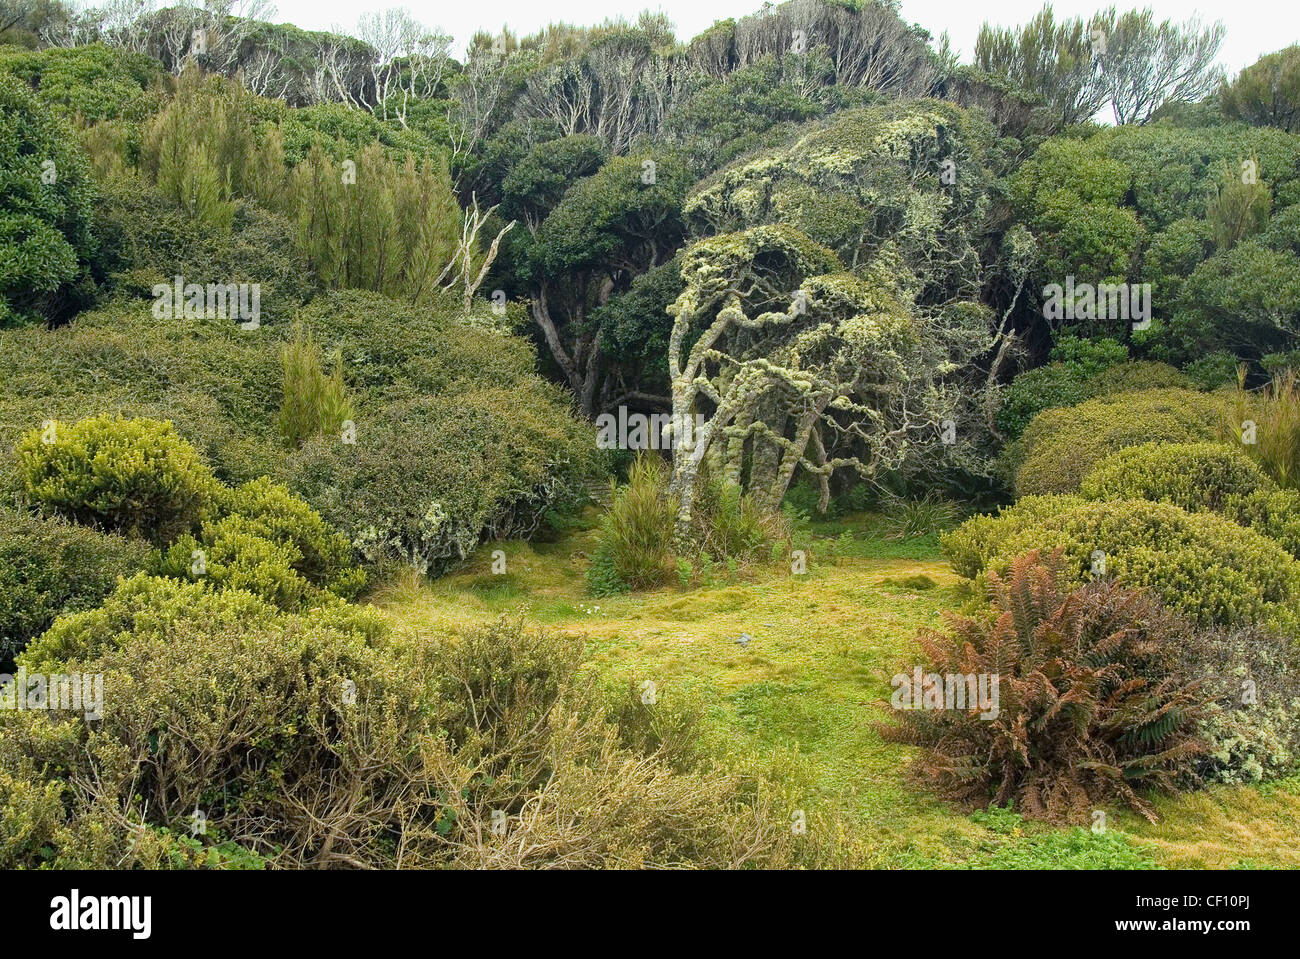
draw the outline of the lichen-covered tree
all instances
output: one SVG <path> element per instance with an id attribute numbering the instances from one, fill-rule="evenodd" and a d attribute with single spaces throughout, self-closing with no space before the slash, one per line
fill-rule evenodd
<path id="1" fill-rule="evenodd" d="M 786 223 L 833 250 L 849 270 L 858 270 L 880 255 L 896 257 L 904 268 L 898 279 L 920 303 L 937 303 L 976 296 L 980 280 L 980 247 L 988 203 L 989 176 L 984 159 L 992 129 L 980 116 L 940 101 L 921 100 L 890 103 L 839 113 L 783 146 L 740 160 L 699 183 L 687 200 L 683 211 L 695 236 L 732 232 L 762 223 Z"/>
<path id="2" fill-rule="evenodd" d="M 823 506 L 829 495 L 829 478 L 836 469 L 851 469 L 868 480 L 916 455 L 942 457 L 950 423 L 963 400 L 955 374 L 990 345 L 988 314 L 972 303 L 968 309 L 920 310 L 894 277 L 906 272 L 899 261 L 881 257 L 858 275 L 845 272 L 834 253 L 791 226 L 769 225 L 697 241 L 685 251 L 681 273 L 685 289 L 669 309 L 675 318 L 668 349 L 675 435 L 670 491 L 678 503 L 677 536 L 686 537 L 704 463 L 746 488 L 764 508 L 777 507 L 799 466 L 821 482 Z"/>

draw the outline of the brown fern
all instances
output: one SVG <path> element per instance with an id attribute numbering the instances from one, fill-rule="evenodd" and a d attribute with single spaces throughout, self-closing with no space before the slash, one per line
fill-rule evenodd
<path id="1" fill-rule="evenodd" d="M 1006 577 L 989 575 L 990 616 L 948 616 L 949 631 L 923 630 L 917 639 L 929 673 L 996 674 L 999 681 L 998 716 L 982 719 L 978 709 L 917 709 L 897 712 L 897 723 L 880 727 L 884 738 L 921 747 L 913 771 L 928 787 L 969 808 L 1013 802 L 1026 817 L 1061 822 L 1085 822 L 1098 803 L 1123 803 L 1154 821 L 1155 813 L 1145 795 L 1153 790 L 1171 791 L 1194 776 L 1193 767 L 1207 748 L 1193 735 L 1208 698 L 1197 683 L 1176 674 L 1174 654 L 1189 628 L 1145 594 L 1101 580 L 1067 592 L 1060 550 L 1041 558 L 1036 550 L 1016 559 Z"/>

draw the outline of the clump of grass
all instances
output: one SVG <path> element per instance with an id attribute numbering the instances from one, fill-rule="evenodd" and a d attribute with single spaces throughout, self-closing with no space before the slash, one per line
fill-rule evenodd
<path id="1" fill-rule="evenodd" d="M 627 484 L 613 489 L 612 504 L 602 523 L 586 576 L 588 590 L 595 595 L 607 595 L 632 589 L 650 589 L 676 581 L 684 590 L 695 583 L 711 586 L 716 582 L 715 570 L 723 569 L 728 580 L 736 580 L 745 567 L 776 554 L 775 546 L 791 540 L 792 525 L 782 514 L 763 510 L 735 484 L 705 475 L 701 479 L 690 523 L 689 552 L 674 551 L 677 502 L 668 492 L 668 470 L 663 460 L 645 454 L 632 463 Z"/>
<path id="2" fill-rule="evenodd" d="M 1222 426 L 1222 438 L 1238 446 L 1281 486 L 1294 489 L 1300 488 L 1300 382 L 1294 369 L 1280 371 L 1261 391 L 1248 390 L 1244 387 L 1246 370 L 1243 365 L 1238 371 L 1238 389 L 1230 411 L 1230 417 Z"/>
<path id="3" fill-rule="evenodd" d="M 882 527 L 886 538 L 892 540 L 905 540 L 936 535 L 952 527 L 959 517 L 956 504 L 931 491 L 920 498 L 909 499 L 892 494 L 882 496 Z"/>
<path id="4" fill-rule="evenodd" d="M 611 506 L 601 523 L 597 545 L 587 577 L 589 589 L 596 595 L 605 595 L 630 589 L 647 589 L 662 585 L 676 574 L 676 565 L 670 552 L 675 520 L 674 504 L 667 494 L 666 468 L 658 457 L 643 455 L 631 464 L 627 485 L 614 489 Z"/>

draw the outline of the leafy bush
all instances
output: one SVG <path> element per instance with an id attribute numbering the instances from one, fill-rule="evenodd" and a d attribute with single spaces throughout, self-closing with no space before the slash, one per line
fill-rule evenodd
<path id="1" fill-rule="evenodd" d="M 6 663 L 34 637 L 47 630 L 57 615 L 93 608 L 112 590 L 119 576 L 127 576 L 147 566 L 149 551 L 146 543 L 81 527 L 56 517 L 42 517 L 10 509 L 0 509 L 0 664 Z"/>
<path id="2" fill-rule="evenodd" d="M 1225 351 L 1214 351 L 1191 362 L 1184 368 L 1183 373 L 1194 384 L 1195 388 L 1205 391 L 1213 390 L 1223 386 L 1233 384 L 1237 378 L 1238 358 L 1232 353 Z"/>
<path id="3" fill-rule="evenodd" d="M 991 558 L 997 554 L 1002 543 L 1012 532 L 1027 528 L 1084 504 L 1085 500 L 1078 495 L 1024 496 L 1014 504 L 1001 510 L 996 515 L 982 514 L 970 517 L 957 528 L 943 535 L 940 544 L 944 554 L 955 572 L 972 580 L 986 569 Z"/>
<path id="4" fill-rule="evenodd" d="M 1078 582 L 1100 573 L 1132 588 L 1149 587 L 1165 604 L 1200 624 L 1239 624 L 1273 622 L 1286 629 L 1295 627 L 1300 601 L 1300 564 L 1269 538 L 1212 513 L 1189 513 L 1167 504 L 1136 500 L 1079 503 L 1074 497 L 1043 497 L 1029 500 L 1023 513 L 1019 503 L 993 518 L 978 516 L 943 540 L 956 569 L 968 575 L 971 569 L 1004 571 L 1016 557 L 1032 549 L 1063 549 L 1067 572 Z"/>
<path id="5" fill-rule="evenodd" d="M 293 566 L 311 583 L 347 598 L 354 594 L 361 584 L 363 574 L 352 565 L 352 553 L 346 538 L 329 526 L 315 510 L 285 487 L 264 477 L 220 494 L 217 501 L 221 517 L 238 516 L 250 531 L 274 542 L 289 546 L 301 557 Z"/>
<path id="6" fill-rule="evenodd" d="M 996 418 L 997 428 L 1013 439 L 1019 436 L 1033 417 L 1045 409 L 1076 405 L 1092 397 L 1121 392 L 1169 387 L 1190 388 L 1191 382 L 1174 368 L 1162 363 L 1129 360 L 1126 348 L 1114 340 L 1106 338 L 1090 340 L 1068 335 L 1061 337 L 1051 351 L 1049 364 L 1018 375 L 1005 391 Z"/>
<path id="7" fill-rule="evenodd" d="M 1250 527 L 1276 541 L 1294 556 L 1300 559 L 1300 492 L 1289 489 L 1262 489 L 1248 495 L 1231 497 L 1224 505 L 1223 514 L 1241 525 Z"/>
<path id="8" fill-rule="evenodd" d="M 1106 457 L 1083 479 L 1081 493 L 1087 499 L 1144 499 L 1176 505 L 1190 512 L 1201 510 L 1223 512 L 1230 498 L 1272 489 L 1272 483 L 1248 457 L 1232 447 L 1216 443 L 1177 444 L 1167 443 L 1127 447 Z"/>
<path id="9" fill-rule="evenodd" d="M 1246 455 L 1230 446 L 1214 443 L 1194 444 L 1157 444 L 1126 448 L 1106 458 L 1083 480 L 1082 493 L 1088 499 L 1142 499 L 1173 504 L 1190 512 L 1206 510 L 1222 515 L 1243 526 L 1248 526 L 1279 543 L 1294 556 L 1300 559 L 1300 494 L 1293 490 L 1279 490 Z"/>
<path id="10" fill-rule="evenodd" d="M 1176 650 L 1182 674 L 1200 679 L 1211 700 L 1200 724 L 1199 735 L 1210 747 L 1198 764 L 1198 774 L 1206 780 L 1228 782 L 1255 782 L 1291 773 L 1300 762 L 1300 650 L 1292 637 L 1252 625 L 1233 629 L 1219 628 L 1199 631 L 1185 638 Z"/>
<path id="11" fill-rule="evenodd" d="M 949 634 L 927 629 L 919 637 L 928 675 L 975 675 L 998 676 L 997 713 L 991 719 L 978 708 L 911 708 L 898 712 L 898 725 L 882 730 L 887 738 L 923 747 L 914 767 L 920 781 L 971 808 L 1011 802 L 1027 817 L 1061 821 L 1086 821 L 1098 803 L 1122 802 L 1154 821 L 1154 810 L 1141 792 L 1155 788 L 1174 791 L 1205 748 L 1194 736 L 1207 697 L 1176 674 L 1174 656 L 1185 630 L 1142 594 L 1105 581 L 1071 589 L 1072 575 L 1060 555 L 1030 552 L 1012 562 L 1007 578 L 991 574 L 989 615 L 951 617 Z"/>
<path id="12" fill-rule="evenodd" d="M 458 637 L 389 638 L 378 615 L 342 606 L 287 616 L 242 592 L 139 576 L 121 587 L 104 609 L 60 621 L 22 660 L 28 670 L 97 672 L 104 674 L 103 718 L 94 724 L 37 710 L 13 714 L 0 723 L 0 804 L 9 827 L 0 838 L 0 865 L 29 867 L 202 865 L 224 847 L 226 855 L 283 867 L 611 867 L 780 865 L 790 863 L 792 844 L 769 790 L 691 756 L 691 743 L 637 745 L 610 721 L 590 675 L 580 670 L 581 643 L 502 623 Z M 190 855 L 178 855 L 171 837 L 187 830 L 195 808 L 207 815 L 208 833 Z M 135 829 L 120 814 L 122 802 L 140 811 Z M 506 837 L 493 834 L 494 811 L 505 814 Z"/>
<path id="13" fill-rule="evenodd" d="M 170 421 L 95 416 L 70 424 L 54 421 L 23 436 L 16 448 L 18 472 L 29 500 L 86 524 L 95 524 L 162 543 L 193 527 L 214 493 L 215 481 L 193 447 L 178 436 Z"/>
<path id="14" fill-rule="evenodd" d="M 1017 438 L 1033 418 L 1043 410 L 1077 405 L 1092 396 L 1092 392 L 1075 366 L 1060 362 L 1054 362 L 1025 372 L 1016 377 L 1003 393 L 996 417 L 996 426 L 1010 438 Z"/>
<path id="15" fill-rule="evenodd" d="M 96 251 L 92 213 L 94 191 L 81 156 L 69 131 L 42 106 L 20 80 L 0 73 L 0 327 L 23 322 L 60 322 L 93 299 L 88 266 Z"/>
<path id="16" fill-rule="evenodd" d="M 302 556 L 292 546 L 270 540 L 250 530 L 250 524 L 241 516 L 231 516 L 213 523 L 205 523 L 199 539 L 187 534 L 174 542 L 163 554 L 158 565 L 158 573 L 179 578 L 188 576 L 205 578 L 217 587 L 247 591 L 284 610 L 295 610 L 302 606 L 309 593 L 309 583 L 293 569 Z"/>
<path id="17" fill-rule="evenodd" d="M 358 409 L 354 444 L 338 436 L 319 436 L 307 441 L 289 460 L 284 477 L 330 524 L 343 532 L 364 559 L 383 565 L 403 563 L 422 571 L 440 571 L 466 558 L 484 536 L 496 538 L 531 534 L 549 510 L 586 499 L 586 483 L 600 470 L 592 435 L 570 415 L 560 391 L 534 377 L 522 377 L 512 383 L 420 398 L 395 398 L 383 404 Z"/>
<path id="18" fill-rule="evenodd" d="M 90 123 L 120 118 L 139 123 L 157 107 L 162 72 L 157 61 L 144 54 L 98 43 L 67 48 L 58 46 L 32 51 L 0 46 L 0 72 L 17 77 L 34 90 L 41 102 L 54 108 L 67 119 L 80 119 Z"/>
<path id="19" fill-rule="evenodd" d="M 1174 388 L 1099 396 L 1076 407 L 1043 411 L 1028 425 L 1017 448 L 1020 460 L 1014 473 L 1017 495 L 1073 492 L 1096 463 L 1119 448 L 1155 442 L 1195 442 L 1215 439 L 1226 402 L 1219 397 Z"/>
<path id="20" fill-rule="evenodd" d="M 1191 380 L 1183 373 L 1165 363 L 1140 360 L 1119 363 L 1090 377 L 1086 384 L 1092 396 L 1101 396 L 1118 393 L 1172 388 L 1189 390 L 1195 388 Z"/>

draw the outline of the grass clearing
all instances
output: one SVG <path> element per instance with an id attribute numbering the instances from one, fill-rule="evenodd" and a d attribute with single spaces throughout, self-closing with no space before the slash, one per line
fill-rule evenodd
<path id="1" fill-rule="evenodd" d="M 413 578 L 387 585 L 371 596 L 400 631 L 451 630 L 509 613 L 583 639 L 589 661 L 611 688 L 652 679 L 660 697 L 697 696 L 707 704 L 711 739 L 721 750 L 765 758 L 804 786 L 806 808 L 839 815 L 853 866 L 925 868 L 1212 868 L 1300 866 L 1300 778 L 1258 788 L 1219 786 L 1183 796 L 1156 799 L 1161 821 L 1153 825 L 1129 812 L 1107 809 L 1107 832 L 1046 827 L 998 809 L 969 816 L 929 795 L 907 776 L 908 748 L 882 741 L 874 725 L 885 717 L 892 675 L 912 666 L 912 638 L 919 627 L 941 625 L 944 611 L 959 606 L 969 587 L 946 566 L 931 540 L 899 542 L 874 537 L 870 518 L 852 517 L 817 532 L 837 537 L 836 558 L 808 564 L 808 572 L 797 577 L 772 568 L 752 578 L 684 592 L 675 588 L 593 599 L 584 590 L 583 572 L 593 540 L 590 528 L 571 531 L 550 542 L 487 543 L 459 570 L 430 583 Z M 492 551 L 505 551 L 506 573 L 492 574 Z"/>

